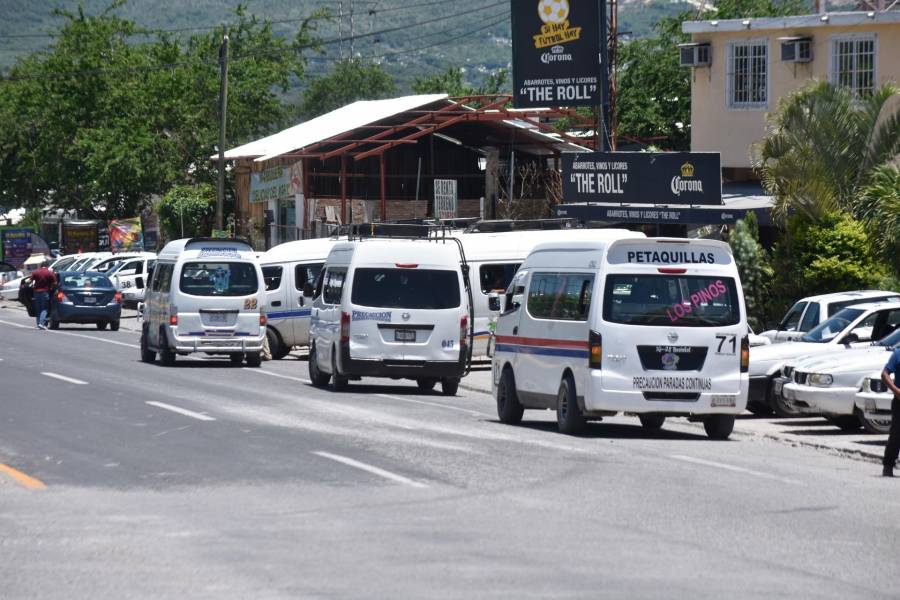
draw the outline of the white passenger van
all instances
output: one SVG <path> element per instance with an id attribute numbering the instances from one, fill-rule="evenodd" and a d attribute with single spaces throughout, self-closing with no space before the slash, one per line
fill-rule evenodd
<path id="1" fill-rule="evenodd" d="M 314 284 L 331 249 L 338 242 L 337 238 L 322 238 L 288 242 L 275 246 L 259 258 L 266 285 L 267 309 L 267 339 L 272 358 L 280 359 L 287 355 L 293 346 L 304 346 L 309 344 L 310 301 Z"/>
<path id="2" fill-rule="evenodd" d="M 259 366 L 265 333 L 265 289 L 262 273 L 251 246 L 241 239 L 193 238 L 173 241 L 167 244 L 159 254 L 142 310 L 141 360 L 152 363 L 158 352 L 163 365 L 174 365 L 176 355 L 197 352 L 229 355 L 233 364 L 240 364 L 245 357 L 249 366 Z"/>
<path id="3" fill-rule="evenodd" d="M 500 308 L 492 311 L 489 304 L 492 293 L 503 294 L 525 258 L 537 244 L 554 241 L 607 240 L 631 237 L 644 237 L 643 233 L 611 228 L 607 229 L 581 229 L 525 230 L 491 233 L 470 233 L 457 236 L 463 244 L 467 262 L 470 266 L 473 292 L 474 332 L 473 358 L 486 357 L 489 341 Z"/>
<path id="4" fill-rule="evenodd" d="M 454 395 L 468 367 L 468 352 L 471 339 L 470 290 L 463 273 L 468 270 L 460 244 L 455 238 L 406 240 L 370 238 L 338 243 L 331 250 L 313 295 L 310 335 L 309 373 L 314 386 L 325 386 L 331 378 L 335 390 L 345 389 L 349 380 L 364 376 L 414 379 L 423 391 L 431 390 L 440 380 L 444 395 Z M 395 226 L 382 231 L 415 231 L 417 226 Z"/>
<path id="5" fill-rule="evenodd" d="M 733 429 L 735 415 L 743 411 L 747 402 L 749 349 L 745 308 L 738 274 L 729 246 L 719 241 L 652 238 L 586 242 L 547 243 L 537 246 L 528 257 L 507 292 L 505 311 L 498 320 L 495 351 L 492 363 L 494 392 L 500 421 L 511 424 L 521 421 L 524 409 L 556 409 L 559 431 L 577 434 L 588 420 L 621 413 L 637 413 L 644 428 L 659 429 L 667 416 L 684 416 L 703 421 L 709 438 L 726 439 Z"/>

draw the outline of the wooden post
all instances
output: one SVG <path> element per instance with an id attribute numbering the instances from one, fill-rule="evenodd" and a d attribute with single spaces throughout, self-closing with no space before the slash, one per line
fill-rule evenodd
<path id="1" fill-rule="evenodd" d="M 308 233 L 310 224 L 309 221 L 309 208 L 310 204 L 309 189 L 309 160 L 306 158 L 302 158 L 302 175 L 304 200 L 303 213 L 304 211 L 303 218 L 304 236 Z"/>
<path id="2" fill-rule="evenodd" d="M 347 186 L 346 155 L 341 155 L 341 172 L 340 176 L 341 180 L 341 224 L 347 224 Z"/>
<path id="3" fill-rule="evenodd" d="M 380 189 L 381 211 L 381 218 L 382 222 L 387 221 L 386 212 L 386 184 L 385 161 L 385 153 L 383 152 L 379 155 L 380 167 Z"/>

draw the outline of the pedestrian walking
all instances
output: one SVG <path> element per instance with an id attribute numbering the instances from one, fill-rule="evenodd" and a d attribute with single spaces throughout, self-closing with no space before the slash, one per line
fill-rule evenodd
<path id="1" fill-rule="evenodd" d="M 57 278 L 55 274 L 49 267 L 49 261 L 44 261 L 39 268 L 32 273 L 33 289 L 33 299 L 36 322 L 39 329 L 46 329 L 47 318 L 50 305 L 50 293 L 57 283 Z"/>
<path id="2" fill-rule="evenodd" d="M 891 424 L 889 436 L 883 459 L 883 477 L 893 477 L 893 470 L 900 451 L 900 371 L 900 348 L 896 348 L 892 353 L 882 373 L 882 378 L 887 386 L 893 393 L 893 397 L 891 413 Z"/>

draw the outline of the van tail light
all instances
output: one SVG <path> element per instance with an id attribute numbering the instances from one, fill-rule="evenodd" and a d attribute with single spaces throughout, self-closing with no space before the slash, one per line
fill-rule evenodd
<path id="1" fill-rule="evenodd" d="M 460 322 L 460 337 L 459 342 L 461 347 L 465 347 L 467 345 L 468 331 L 468 316 L 466 315 L 461 317 Z"/>
<path id="2" fill-rule="evenodd" d="M 121 292 L 116 292 L 114 295 L 114 299 L 115 303 L 121 304 L 122 302 L 122 296 Z"/>
<path id="3" fill-rule="evenodd" d="M 177 314 L 170 315 L 168 323 L 172 326 L 177 326 L 178 324 L 178 318 Z"/>
<path id="4" fill-rule="evenodd" d="M 66 296 L 62 291 L 58 291 L 56 295 L 56 298 L 57 302 L 67 302 L 68 300 Z"/>
<path id="5" fill-rule="evenodd" d="M 589 334 L 589 367 L 593 369 L 600 369 L 602 364 L 602 338 L 601 334 L 595 331 L 591 330 Z"/>
<path id="6" fill-rule="evenodd" d="M 747 373 L 749 369 L 750 350 L 749 337 L 745 335 L 741 341 L 740 364 L 740 373 Z"/>
<path id="7" fill-rule="evenodd" d="M 259 323 L 260 327 L 262 327 L 266 326 L 267 322 L 267 316 L 264 314 L 260 314 L 259 317 Z"/>
<path id="8" fill-rule="evenodd" d="M 348 343 L 350 338 L 350 330 L 351 316 L 349 312 L 342 312 L 341 315 L 340 342 L 342 343 Z"/>
<path id="9" fill-rule="evenodd" d="M 419 264 L 413 263 L 395 263 L 396 268 L 417 268 Z"/>

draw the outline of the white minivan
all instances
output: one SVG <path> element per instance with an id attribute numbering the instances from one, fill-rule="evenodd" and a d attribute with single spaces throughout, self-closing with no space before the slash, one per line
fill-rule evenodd
<path id="1" fill-rule="evenodd" d="M 267 340 L 272 358 L 277 360 L 287 355 L 293 346 L 306 346 L 309 342 L 309 334 L 311 291 L 331 249 L 338 242 L 338 238 L 320 238 L 287 242 L 276 246 L 261 255 L 259 259 L 266 285 L 267 309 Z"/>
<path id="2" fill-rule="evenodd" d="M 469 346 L 471 342 L 470 291 L 464 272 L 468 271 L 460 245 L 455 238 L 407 240 L 371 238 L 338 243 L 331 250 L 313 294 L 310 334 L 309 374 L 314 386 L 325 386 L 330 379 L 336 390 L 345 389 L 349 380 L 364 376 L 414 379 L 422 391 L 429 391 L 440 381 L 444 395 L 454 395 L 469 366 Z"/>
<path id="3" fill-rule="evenodd" d="M 260 366 L 266 324 L 264 279 L 252 247 L 244 240 L 215 238 L 193 238 L 171 241 L 159 253 L 142 309 L 141 360 L 153 363 L 158 352 L 163 365 L 174 365 L 176 355 L 197 352 L 228 355 L 233 364 L 241 364 L 245 357 L 249 366 Z"/>
<path id="4" fill-rule="evenodd" d="M 739 276 L 729 246 L 719 241 L 664 238 L 641 238 L 607 241 L 550 243 L 538 245 L 528 257 L 507 292 L 505 310 L 498 320 L 492 365 L 494 393 L 501 422 L 512 424 L 520 422 L 524 409 L 555 409 L 560 432 L 577 434 L 587 421 L 620 413 L 637 414 L 644 428 L 659 429 L 667 416 L 684 416 L 703 421 L 708 436 L 716 440 L 730 437 L 736 415 L 745 410 L 748 388 L 748 326 Z"/>

